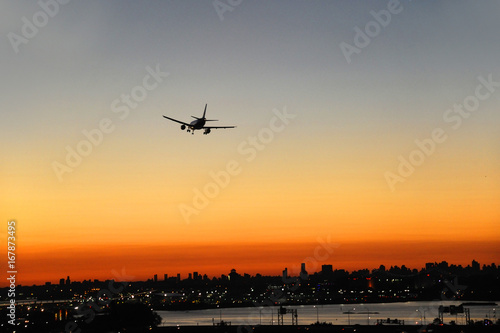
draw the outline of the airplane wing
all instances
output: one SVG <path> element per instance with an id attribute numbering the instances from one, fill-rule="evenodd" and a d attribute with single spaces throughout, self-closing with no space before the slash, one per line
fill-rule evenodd
<path id="1" fill-rule="evenodd" d="M 203 129 L 223 129 L 232 128 L 236 128 L 236 126 L 204 126 Z"/>
<path id="2" fill-rule="evenodd" d="M 190 126 L 190 124 L 174 119 L 163 115 L 163 117 L 172 121 L 188 126 Z"/>

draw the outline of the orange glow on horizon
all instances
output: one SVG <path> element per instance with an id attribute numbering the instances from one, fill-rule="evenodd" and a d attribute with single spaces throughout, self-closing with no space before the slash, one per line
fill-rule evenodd
<path id="1" fill-rule="evenodd" d="M 165 245 L 144 246 L 132 245 L 119 245 L 111 247 L 102 244 L 85 248 L 64 248 L 40 251 L 35 248 L 26 249 L 18 253 L 18 270 L 17 283 L 25 285 L 50 283 L 58 283 L 60 278 L 70 277 L 73 282 L 91 279 L 118 279 L 125 274 L 126 278 L 133 281 L 151 279 L 155 273 L 162 281 L 164 273 L 174 277 L 180 272 L 182 279 L 194 271 L 211 277 L 229 273 L 233 267 L 241 274 L 281 275 L 282 270 L 286 267 L 291 275 L 297 275 L 300 270 L 300 263 L 305 262 L 309 274 L 321 270 L 321 264 L 331 264 L 336 269 L 345 269 L 349 271 L 367 268 L 371 270 L 383 265 L 387 268 L 394 265 L 420 269 L 428 262 L 437 262 L 446 261 L 450 264 L 468 266 L 473 259 L 483 264 L 497 263 L 500 252 L 500 245 L 496 242 L 437 242 L 329 243 L 325 238 L 315 243 L 278 244 L 264 243 L 231 244 Z"/>

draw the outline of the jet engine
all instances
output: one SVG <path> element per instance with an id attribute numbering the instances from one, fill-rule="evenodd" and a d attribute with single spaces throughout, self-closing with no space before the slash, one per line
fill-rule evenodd
<path id="1" fill-rule="evenodd" d="M 185 125 L 181 125 L 181 130 L 185 130 L 186 126 Z"/>

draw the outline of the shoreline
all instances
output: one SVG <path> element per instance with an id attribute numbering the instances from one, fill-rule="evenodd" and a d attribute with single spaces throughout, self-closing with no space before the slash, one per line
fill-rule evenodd
<path id="1" fill-rule="evenodd" d="M 439 326 L 431 325 L 427 326 L 415 325 L 324 325 L 256 325 L 240 326 L 237 325 L 233 326 L 177 326 L 159 327 L 153 330 L 153 332 L 167 333 L 171 332 L 194 333 L 206 332 L 243 333 L 251 332 L 260 333 L 268 333 L 309 332 L 313 333 L 318 332 L 351 332 L 362 333 L 366 332 L 385 333 L 415 333 L 428 332 L 457 333 L 461 332 L 466 333 L 486 333 L 499 331 L 499 325 L 486 326 L 468 325 L 447 325 Z"/>
<path id="2" fill-rule="evenodd" d="M 393 300 L 379 301 L 357 302 L 342 302 L 314 303 L 290 303 L 282 304 L 262 305 L 250 303 L 240 303 L 231 305 L 227 304 L 204 306 L 196 306 L 190 307 L 169 309 L 161 308 L 153 308 L 154 311 L 160 311 L 179 312 L 203 310 L 224 309 L 251 308 L 256 308 L 265 307 L 265 308 L 282 306 L 287 308 L 290 307 L 313 306 L 338 305 L 352 305 L 375 304 L 390 304 L 414 302 L 423 303 L 436 303 L 440 302 L 445 303 L 459 303 L 465 306 L 498 306 L 500 301 L 469 300 L 442 300 L 438 299 L 432 300 L 417 300 L 413 299 L 411 300 Z"/>

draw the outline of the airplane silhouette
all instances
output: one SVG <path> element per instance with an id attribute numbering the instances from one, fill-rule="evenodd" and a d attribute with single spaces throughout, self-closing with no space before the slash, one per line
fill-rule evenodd
<path id="1" fill-rule="evenodd" d="M 193 116 L 192 117 L 196 119 L 190 123 L 183 122 L 163 115 L 163 117 L 170 120 L 181 124 L 181 130 L 185 130 L 187 127 L 187 132 L 192 132 L 193 135 L 195 130 L 204 130 L 204 135 L 206 135 L 210 133 L 212 129 L 221 129 L 234 128 L 237 126 L 205 126 L 205 123 L 209 121 L 219 121 L 217 120 L 210 120 L 205 118 L 207 107 L 207 103 L 206 105 L 203 114 L 204 115 L 200 118 Z"/>

